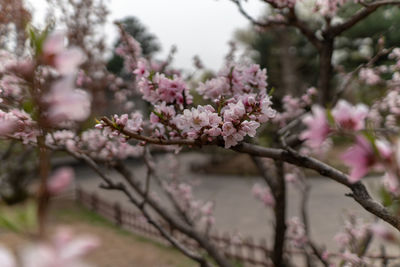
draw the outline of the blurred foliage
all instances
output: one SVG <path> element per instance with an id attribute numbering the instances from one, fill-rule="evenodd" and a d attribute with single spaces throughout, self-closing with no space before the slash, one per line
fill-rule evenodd
<path id="1" fill-rule="evenodd" d="M 0 146 L 2 152 L 0 156 L 2 163 L 0 166 L 0 199 L 4 204 L 11 205 L 20 203 L 26 200 L 29 195 L 29 187 L 36 173 L 37 163 L 34 148 L 29 146 L 12 141 L 1 141 Z"/>
<path id="2" fill-rule="evenodd" d="M 275 100 L 279 100 L 284 95 L 288 93 L 298 97 L 309 87 L 317 85 L 318 71 L 318 54 L 316 50 L 300 32 L 293 28 L 282 28 L 269 28 L 263 32 L 256 32 L 252 30 L 237 30 L 235 39 L 252 51 L 253 60 L 268 70 L 268 79 L 269 85 L 278 89 L 274 94 Z M 383 38 L 386 47 L 400 46 L 400 11 L 398 7 L 381 8 L 367 18 L 353 27 L 336 40 L 333 58 L 333 63 L 336 68 L 347 72 L 353 70 L 359 65 L 367 62 L 377 51 L 377 45 L 378 39 Z M 371 98 L 376 98 L 381 94 L 381 90 L 371 90 L 367 92 L 361 87 L 353 97 L 368 103 Z M 350 16 L 360 6 L 354 5 L 348 5 L 339 15 L 338 22 Z M 316 20 L 310 14 L 310 28 Z M 384 63 L 384 58 L 377 63 Z M 280 104 L 276 101 L 278 109 Z"/>
<path id="3" fill-rule="evenodd" d="M 0 206 L 0 229 L 11 231 L 18 233 L 26 233 L 30 232 L 32 233 L 36 231 L 38 221 L 36 212 L 37 208 L 36 203 L 32 201 L 28 201 L 23 204 L 16 206 L 9 207 L 5 206 Z"/>

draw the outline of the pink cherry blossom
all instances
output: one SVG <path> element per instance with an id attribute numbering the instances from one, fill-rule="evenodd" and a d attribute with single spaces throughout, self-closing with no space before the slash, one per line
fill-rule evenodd
<path id="1" fill-rule="evenodd" d="M 82 121 L 86 119 L 90 114 L 90 97 L 84 90 L 74 89 L 74 79 L 70 76 L 55 82 L 52 87 L 49 93 L 44 96 L 44 100 L 49 107 L 47 115 L 50 122 L 56 124 L 57 124 L 61 121 L 69 120 L 70 121 Z"/>
<path id="2" fill-rule="evenodd" d="M 358 181 L 365 175 L 366 175 L 370 168 L 374 166 L 377 162 L 376 156 L 372 146 L 365 138 L 361 136 L 357 136 L 356 144 L 347 150 L 341 157 L 345 164 L 349 166 L 351 169 L 349 180 L 350 182 L 354 183 Z"/>
<path id="3" fill-rule="evenodd" d="M 326 139 L 331 131 L 330 125 L 329 125 L 326 114 L 324 109 L 319 106 L 312 106 L 312 114 L 313 115 L 309 114 L 303 118 L 303 122 L 307 127 L 307 129 L 301 133 L 300 138 L 305 140 L 310 147 L 315 148 L 319 147 Z"/>
<path id="4" fill-rule="evenodd" d="M 5 136 L 10 135 L 15 138 L 20 139 L 25 143 L 34 142 L 36 141 L 36 137 L 38 133 L 36 125 L 36 122 L 32 120 L 31 116 L 23 110 L 13 109 L 9 110 L 11 111 L 5 112 L 0 109 L 0 136 Z"/>
<path id="5" fill-rule="evenodd" d="M 149 77 L 143 76 L 139 79 L 138 84 L 138 89 L 142 94 L 144 99 L 149 102 L 153 104 L 157 104 L 162 102 L 166 102 L 166 104 L 172 104 L 176 103 L 180 105 L 186 104 L 190 104 L 192 101 L 192 97 L 190 94 L 185 82 L 181 78 L 176 75 L 173 76 L 172 79 L 166 77 L 164 74 L 157 73 L 150 79 Z"/>
<path id="6" fill-rule="evenodd" d="M 65 35 L 60 32 L 56 32 L 49 35 L 43 45 L 43 51 L 44 55 L 48 56 L 55 55 L 63 51 L 65 47 Z"/>
<path id="7" fill-rule="evenodd" d="M 49 181 L 47 187 L 48 187 L 48 191 L 53 195 L 57 195 L 66 190 L 67 188 L 71 183 L 74 179 L 74 172 L 72 168 L 64 167 L 55 171 L 53 175 L 49 178 Z"/>
<path id="8" fill-rule="evenodd" d="M 204 83 L 200 83 L 198 89 L 197 87 L 197 92 L 201 95 L 203 95 L 205 99 L 217 99 L 217 98 L 225 95 L 229 95 L 230 91 L 229 84 L 229 82 L 226 77 L 217 77 L 209 80 Z"/>
<path id="9" fill-rule="evenodd" d="M 375 236 L 379 237 L 380 238 L 385 241 L 393 242 L 397 239 L 393 232 L 389 230 L 389 229 L 387 226 L 380 222 L 378 222 L 369 226 L 369 228 Z"/>
<path id="10" fill-rule="evenodd" d="M 90 267 L 83 261 L 82 257 L 99 246 L 99 241 L 94 237 L 82 235 L 78 237 L 73 237 L 71 232 L 66 229 L 58 229 L 58 230 L 52 240 L 48 242 L 36 244 L 27 247 L 22 251 L 21 258 L 22 266 L 25 267 Z"/>
<path id="11" fill-rule="evenodd" d="M 17 267 L 16 260 L 15 262 L 14 256 L 8 249 L 2 246 L 0 246 L 0 262 L 2 267 Z"/>
<path id="12" fill-rule="evenodd" d="M 298 217 L 293 217 L 288 220 L 287 224 L 288 228 L 287 230 L 287 234 L 290 240 L 290 243 L 294 245 L 296 247 L 302 247 L 307 244 L 308 240 L 305 229 L 304 225 L 300 220 Z"/>
<path id="13" fill-rule="evenodd" d="M 252 191 L 253 195 L 258 199 L 267 207 L 274 207 L 275 205 L 275 200 L 269 188 L 261 185 L 257 183 L 253 186 Z"/>
<path id="14" fill-rule="evenodd" d="M 255 137 L 257 128 L 260 126 L 260 123 L 259 123 L 255 121 L 249 121 L 245 120 L 240 124 L 240 128 L 239 132 L 244 135 L 247 135 L 251 137 Z"/>
<path id="15" fill-rule="evenodd" d="M 364 81 L 366 84 L 370 85 L 374 85 L 380 82 L 381 79 L 379 75 L 377 75 L 375 71 L 373 69 L 363 68 L 362 68 L 359 73 L 359 75 L 360 79 Z"/>
<path id="16" fill-rule="evenodd" d="M 135 70 L 132 72 L 136 75 L 136 79 L 139 80 L 142 78 L 147 78 L 150 74 L 148 68 L 148 64 L 146 60 L 144 59 L 140 59 L 137 64 L 137 66 Z"/>
<path id="17" fill-rule="evenodd" d="M 61 75 L 68 75 L 73 73 L 77 71 L 78 66 L 82 64 L 85 60 L 85 56 L 83 52 L 78 48 L 72 48 L 65 50 L 60 53 L 55 57 L 54 62 L 55 67 Z"/>
<path id="18" fill-rule="evenodd" d="M 65 38 L 64 34 L 60 33 L 54 33 L 49 35 L 43 45 L 43 56 L 44 62 L 56 68 L 60 74 L 65 75 L 71 74 L 76 71 L 78 66 L 84 62 L 85 56 L 82 51 L 78 48 L 71 48 L 67 49 L 65 46 Z"/>
<path id="19" fill-rule="evenodd" d="M 91 236 L 82 235 L 78 237 L 74 237 L 69 229 L 65 228 L 59 228 L 51 240 L 47 241 L 39 241 L 31 244 L 23 248 L 19 254 L 20 258 L 17 262 L 21 263 L 17 265 L 16 257 L 7 249 L 3 247 L 0 247 L 0 262 L 2 267 L 18 267 L 16 266 L 25 267 L 88 267 L 92 265 L 86 264 L 82 258 L 100 245 L 99 240 Z"/>
<path id="20" fill-rule="evenodd" d="M 362 104 L 358 104 L 357 106 L 353 106 L 344 100 L 340 100 L 332 111 L 332 115 L 339 128 L 346 130 L 353 131 L 357 131 L 365 128 L 365 119 L 368 114 L 368 107 Z"/>

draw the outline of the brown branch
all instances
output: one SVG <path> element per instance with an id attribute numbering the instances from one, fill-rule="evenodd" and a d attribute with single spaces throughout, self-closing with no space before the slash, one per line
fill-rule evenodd
<path id="1" fill-rule="evenodd" d="M 122 133 L 128 137 L 138 140 L 146 142 L 146 143 L 164 145 L 180 145 L 197 146 L 201 145 L 200 143 L 194 140 L 178 139 L 180 140 L 168 140 L 150 137 L 141 135 L 123 128 L 124 129 L 117 129 L 112 121 L 106 117 L 103 117 L 101 120 L 108 126 L 117 130 L 118 130 Z"/>
<path id="2" fill-rule="evenodd" d="M 243 143 L 231 149 L 238 152 L 260 157 L 266 157 L 284 161 L 300 167 L 308 168 L 314 170 L 323 176 L 330 178 L 337 182 L 342 184 L 349 188 L 352 192 L 347 196 L 351 196 L 355 200 L 365 209 L 393 226 L 398 230 L 400 230 L 400 218 L 390 213 L 391 212 L 372 198 L 363 183 L 359 182 L 353 184 L 349 182 L 347 175 L 336 169 L 316 159 L 293 152 L 282 149 L 267 148 L 246 143 Z"/>
<path id="3" fill-rule="evenodd" d="M 248 20 L 254 25 L 262 28 L 266 28 L 276 26 L 292 26 L 300 30 L 300 31 L 319 51 L 322 47 L 321 41 L 315 36 L 314 31 L 309 28 L 306 23 L 302 21 L 296 16 L 294 8 L 289 8 L 288 21 L 276 21 L 270 20 L 266 22 L 262 22 L 255 19 L 246 12 L 241 4 L 241 0 L 230 0 L 237 6 L 240 13 Z M 276 9 L 281 9 L 271 1 L 263 1 L 269 4 Z"/>
<path id="4" fill-rule="evenodd" d="M 374 12 L 380 7 L 387 5 L 400 5 L 400 1 L 396 0 L 383 0 L 379 1 L 375 1 L 369 4 L 365 4 L 364 7 L 346 21 L 341 24 L 334 26 L 330 27 L 327 32 L 324 33 L 324 35 L 334 36 L 338 36 L 339 35 L 343 32 L 349 29 L 355 25 L 359 22 L 367 17 Z"/>
<path id="5" fill-rule="evenodd" d="M 350 183 L 347 175 L 340 171 L 314 158 L 302 155 L 292 150 L 290 151 L 284 149 L 270 148 L 263 147 L 247 143 L 243 143 L 231 148 L 233 150 L 241 153 L 245 153 L 253 156 L 262 157 L 267 157 L 272 159 L 284 161 L 300 167 L 303 167 L 314 170 L 323 176 L 328 177 L 339 183 L 343 184 L 353 192 L 349 196 L 353 198 L 365 209 L 393 226 L 400 231 L 400 218 L 395 216 L 388 210 L 372 198 L 362 182 Z M 121 132 L 133 138 L 138 137 L 140 141 L 144 139 L 153 141 L 152 143 L 163 145 L 170 145 L 169 140 L 159 140 L 154 138 L 146 137 L 124 130 Z M 199 144 L 192 140 L 187 140 L 172 140 L 177 142 L 173 144 L 188 144 L 192 145 Z M 107 118 L 103 118 L 103 121 L 109 126 L 114 127 L 111 121 Z"/>
<path id="6" fill-rule="evenodd" d="M 45 135 L 43 134 L 37 137 L 37 141 L 39 150 L 39 168 L 40 182 L 38 191 L 37 195 L 38 201 L 37 211 L 39 231 L 39 237 L 43 237 L 45 233 L 46 221 L 47 214 L 49 206 L 49 202 L 50 194 L 48 190 L 48 178 L 50 169 L 50 165 L 48 152 L 47 148 L 45 144 Z"/>
<path id="7" fill-rule="evenodd" d="M 141 201 L 135 199 L 129 190 L 121 183 L 114 183 L 112 178 L 107 176 L 104 172 L 100 170 L 98 165 L 89 157 L 83 154 L 81 154 L 68 150 L 69 153 L 76 158 L 82 160 L 99 175 L 106 184 L 101 186 L 102 188 L 107 189 L 118 190 L 124 193 L 128 197 L 129 201 L 137 207 L 142 213 L 150 224 L 151 224 L 159 231 L 162 236 L 185 255 L 190 258 L 194 260 L 200 264 L 200 266 L 209 267 L 209 263 L 202 257 L 190 251 L 186 248 L 170 235 L 168 233 L 160 224 L 153 220 L 150 214 L 145 207 Z M 142 197 L 146 192 L 136 190 Z M 154 202 L 155 201 L 151 201 L 148 199 L 151 203 L 153 208 Z M 175 226 L 177 224 L 171 224 Z"/>
<path id="8" fill-rule="evenodd" d="M 258 157 L 254 156 L 251 156 L 252 159 L 259 171 L 259 173 L 270 188 L 272 193 L 273 192 L 277 189 L 277 182 L 275 178 L 270 175 L 269 175 L 271 171 L 266 167 L 262 159 Z"/>
<path id="9" fill-rule="evenodd" d="M 342 95 L 347 89 L 354 77 L 362 68 L 367 67 L 371 67 L 375 63 L 382 57 L 387 55 L 395 48 L 393 47 L 389 48 L 380 50 L 378 53 L 367 62 L 358 66 L 352 71 L 346 74 L 341 85 L 337 91 L 333 98 L 332 105 L 333 107 Z"/>
<path id="10" fill-rule="evenodd" d="M 166 190 L 160 178 L 156 173 L 151 163 L 152 159 L 150 151 L 146 148 L 145 158 L 144 156 L 146 166 L 147 166 L 148 170 L 155 179 L 155 180 L 160 187 L 163 191 L 174 207 L 178 214 L 188 225 L 193 226 L 194 224 L 193 220 L 190 217 L 182 208 L 179 204 L 177 200 L 170 191 Z"/>
<path id="11" fill-rule="evenodd" d="M 197 241 L 200 246 L 207 252 L 210 257 L 214 259 L 219 266 L 224 267 L 230 267 L 231 265 L 220 253 L 216 247 L 204 236 L 193 228 L 179 221 L 172 217 L 170 213 L 163 207 L 158 203 L 149 197 L 147 203 L 164 219 L 171 225 L 178 230 Z M 139 182 L 133 179 L 132 174 L 123 164 L 119 163 L 114 166 L 115 170 L 121 174 L 122 176 L 135 191 L 142 196 L 144 193 Z"/>
<path id="12" fill-rule="evenodd" d="M 240 0 L 231 0 L 238 8 L 239 12 L 251 23 L 256 26 L 263 28 L 267 28 L 273 26 L 277 26 L 288 25 L 288 23 L 284 21 L 273 21 L 271 20 L 266 22 L 262 22 L 257 20 L 251 16 L 246 12 L 241 4 Z"/>
<path id="13" fill-rule="evenodd" d="M 299 29 L 302 34 L 307 38 L 318 51 L 322 51 L 321 50 L 323 46 L 322 41 L 318 39 L 315 35 L 314 31 L 309 28 L 304 21 L 300 20 L 297 16 L 295 12 L 294 8 L 290 8 L 288 16 L 289 20 L 288 24 L 293 26 Z"/>
<path id="14" fill-rule="evenodd" d="M 400 231 L 400 219 L 392 214 L 383 206 L 372 198 L 363 184 L 359 182 L 353 184 L 349 182 L 348 176 L 342 172 L 316 159 L 307 156 L 301 155 L 294 151 L 289 151 L 284 149 L 270 148 L 263 147 L 247 143 L 243 143 L 231 148 L 233 150 L 241 153 L 245 153 L 253 156 L 262 157 L 266 157 L 277 160 L 281 160 L 297 166 L 315 170 L 317 172 L 323 176 L 329 177 L 335 181 L 344 185 L 349 188 L 352 192 L 349 196 L 353 198 L 365 209 L 393 226 Z M 163 145 L 168 145 L 172 144 L 165 140 L 160 140 L 148 137 L 144 137 L 134 133 L 122 129 L 123 133 L 133 138 L 138 137 L 142 140 L 144 139 L 153 141 L 152 143 Z M 197 144 L 195 140 L 173 140 L 178 144 L 188 144 L 192 145 Z M 107 118 L 103 118 L 103 121 L 109 126 L 114 127 L 111 121 Z"/>
<path id="15" fill-rule="evenodd" d="M 275 200 L 274 212 L 275 218 L 275 227 L 274 248 L 272 258 L 272 260 L 275 266 L 285 266 L 284 255 L 284 250 L 286 230 L 286 185 L 285 181 L 284 172 L 283 162 L 280 160 L 275 160 L 276 173 L 277 181 L 277 185 L 276 189 L 273 193 Z"/>

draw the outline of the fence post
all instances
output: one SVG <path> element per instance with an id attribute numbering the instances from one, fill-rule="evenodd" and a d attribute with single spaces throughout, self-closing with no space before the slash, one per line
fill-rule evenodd
<path id="1" fill-rule="evenodd" d="M 247 251 L 246 256 L 249 262 L 254 263 L 256 263 L 256 258 L 255 248 L 253 240 L 254 239 L 250 236 L 248 236 L 246 240 L 246 245 Z"/>
<path id="2" fill-rule="evenodd" d="M 123 226 L 122 216 L 122 212 L 120 204 L 117 201 L 114 205 L 114 215 L 115 223 L 119 226 Z"/>
<path id="3" fill-rule="evenodd" d="M 222 235 L 222 239 L 225 244 L 224 251 L 225 256 L 228 258 L 232 258 L 231 247 L 232 243 L 231 245 L 231 240 L 230 236 L 228 232 L 224 232 Z"/>
<path id="4" fill-rule="evenodd" d="M 91 196 L 91 206 L 92 210 L 96 212 L 97 210 L 98 212 L 98 198 L 96 193 L 93 193 Z"/>
<path id="5" fill-rule="evenodd" d="M 263 254 L 263 258 L 265 259 L 265 262 L 269 262 L 271 258 L 271 253 L 268 248 L 266 239 L 265 238 L 261 238 L 260 242 L 260 246 L 262 250 Z"/>
<path id="6" fill-rule="evenodd" d="M 75 200 L 78 202 L 82 202 L 82 189 L 79 187 L 76 188 Z"/>

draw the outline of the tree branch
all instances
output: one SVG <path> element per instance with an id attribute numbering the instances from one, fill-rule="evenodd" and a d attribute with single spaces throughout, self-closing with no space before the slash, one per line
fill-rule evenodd
<path id="1" fill-rule="evenodd" d="M 297 166 L 312 169 L 322 175 L 330 178 L 348 187 L 353 192 L 348 195 L 353 198 L 365 209 L 393 226 L 398 230 L 400 230 L 400 218 L 394 215 L 379 203 L 372 198 L 363 183 L 359 182 L 353 184 L 349 182 L 347 175 L 336 169 L 314 158 L 302 155 L 282 149 L 266 148 L 246 143 L 241 144 L 231 149 L 241 153 L 246 153 L 254 156 L 271 158 L 273 159 L 282 160 Z"/>
<path id="2" fill-rule="evenodd" d="M 271 20 L 266 22 L 262 22 L 257 20 L 251 16 L 246 12 L 241 4 L 240 0 L 231 0 L 238 8 L 239 12 L 249 21 L 254 25 L 263 28 L 267 28 L 273 26 L 277 26 L 288 25 L 288 23 L 284 21 L 275 21 Z"/>
<path id="3" fill-rule="evenodd" d="M 168 233 L 160 224 L 153 219 L 141 201 L 137 200 L 125 186 L 124 184 L 120 183 L 117 184 L 113 182 L 113 179 L 107 176 L 104 172 L 100 170 L 97 164 L 89 157 L 83 154 L 80 154 L 72 151 L 68 151 L 71 155 L 78 159 L 82 160 L 98 174 L 106 184 L 101 187 L 105 189 L 118 190 L 124 193 L 132 204 L 134 204 L 142 213 L 150 224 L 154 226 L 166 240 L 188 257 L 197 262 L 203 267 L 209 267 L 210 265 L 204 258 L 194 253 L 186 248 L 170 235 Z M 146 193 L 141 191 L 135 190 L 142 196 Z M 172 225 L 177 226 L 173 222 Z M 154 204 L 153 201 L 148 200 Z"/>
<path id="4" fill-rule="evenodd" d="M 343 32 L 349 29 L 359 22 L 367 17 L 374 12 L 380 7 L 387 5 L 400 5 L 400 1 L 396 0 L 382 0 L 380 1 L 375 1 L 369 4 L 364 4 L 364 8 L 360 9 L 357 13 L 341 24 L 334 26 L 330 27 L 327 32 L 323 33 L 326 35 L 337 36 L 341 34 Z"/>
<path id="5" fill-rule="evenodd" d="M 171 225 L 180 231 L 184 234 L 192 238 L 199 243 L 200 246 L 207 252 L 210 257 L 214 259 L 219 266 L 224 267 L 230 267 L 231 265 L 219 252 L 217 249 L 208 239 L 191 227 L 177 220 L 169 214 L 167 210 L 158 203 L 151 198 L 148 198 L 147 203 L 165 220 Z M 131 173 L 123 164 L 119 163 L 114 166 L 115 170 L 119 172 L 122 176 L 135 191 L 142 196 L 145 195 L 141 187 L 139 182 L 133 180 Z"/>
<path id="6" fill-rule="evenodd" d="M 194 140 L 179 139 L 177 140 L 167 140 L 145 136 L 132 132 L 126 129 L 118 129 L 120 132 L 129 137 L 138 140 L 146 142 L 146 143 L 164 145 L 180 145 L 197 146 L 202 145 Z M 106 117 L 103 117 L 101 120 L 108 126 L 115 129 L 115 127 L 112 121 Z"/>

